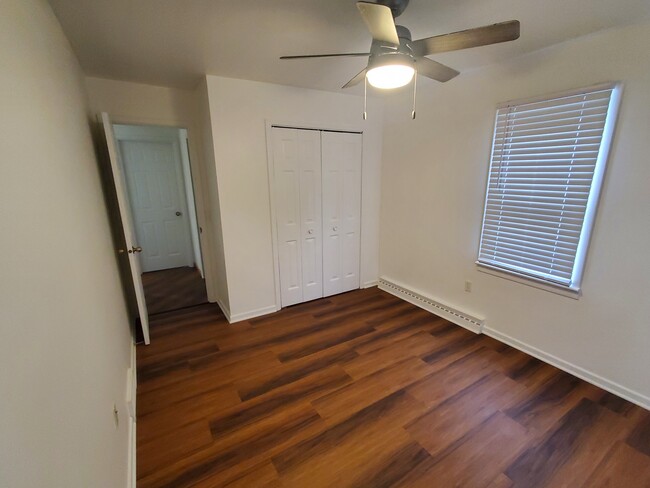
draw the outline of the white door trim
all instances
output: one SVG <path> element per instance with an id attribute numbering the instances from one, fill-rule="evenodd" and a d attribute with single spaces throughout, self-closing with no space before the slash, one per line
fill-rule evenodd
<path id="1" fill-rule="evenodd" d="M 363 204 L 363 145 L 364 129 L 362 125 L 350 124 L 336 124 L 330 125 L 326 123 L 317 122 L 293 121 L 265 119 L 265 124 L 267 155 L 267 172 L 269 183 L 269 196 L 272 244 L 273 265 L 274 269 L 275 301 L 276 312 L 281 309 L 280 265 L 276 213 L 276 209 L 274 201 L 275 189 L 273 154 L 273 149 L 272 128 L 276 127 L 309 130 L 343 132 L 359 133 L 362 137 L 361 189 L 361 222 L 363 222 L 363 215 L 364 211 Z M 360 234 L 360 258 L 359 262 L 360 268 L 363 261 L 363 231 Z M 359 271 L 361 278 L 361 268 Z"/>

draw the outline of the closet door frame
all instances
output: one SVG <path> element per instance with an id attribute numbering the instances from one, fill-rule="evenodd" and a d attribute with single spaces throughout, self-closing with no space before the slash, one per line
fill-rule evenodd
<path id="1" fill-rule="evenodd" d="M 267 155 L 267 171 L 269 183 L 269 199 L 271 216 L 272 249 L 274 265 L 275 298 L 276 306 L 276 310 L 282 309 L 280 277 L 280 266 L 278 236 L 275 197 L 275 177 L 273 147 L 273 127 L 290 129 L 324 131 L 356 133 L 361 135 L 362 139 L 361 183 L 361 201 L 363 201 L 363 127 L 359 125 L 342 124 L 338 125 L 331 125 L 315 122 L 286 121 L 265 119 L 266 133 Z M 363 248 L 362 231 L 360 234 L 360 256 L 359 265 L 360 269 L 363 259 Z M 360 212 L 361 228 L 363 224 L 363 203 Z M 360 288 L 364 285 L 360 283 Z M 359 271 L 361 277 L 361 269 Z"/>

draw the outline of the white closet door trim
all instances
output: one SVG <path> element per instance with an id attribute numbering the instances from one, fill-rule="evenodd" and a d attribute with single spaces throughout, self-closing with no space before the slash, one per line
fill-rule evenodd
<path id="1" fill-rule="evenodd" d="M 271 218 L 272 248 L 274 267 L 275 297 L 275 303 L 276 311 L 282 309 L 281 295 L 279 253 L 276 212 L 276 206 L 274 201 L 275 187 L 276 187 L 274 174 L 273 155 L 273 127 L 290 128 L 308 130 L 359 133 L 363 136 L 364 128 L 362 125 L 346 124 L 329 124 L 316 121 L 299 121 L 275 120 L 265 119 L 267 151 L 267 173 L 269 181 L 269 199 Z M 362 155 L 362 172 L 361 177 L 363 183 L 363 152 Z M 363 217 L 363 205 L 360 212 Z M 363 243 L 361 243 L 359 248 L 363 249 Z"/>

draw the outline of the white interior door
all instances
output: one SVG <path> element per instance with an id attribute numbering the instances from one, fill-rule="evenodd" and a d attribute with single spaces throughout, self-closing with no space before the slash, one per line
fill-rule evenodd
<path id="1" fill-rule="evenodd" d="M 166 128 L 132 128 L 124 125 L 121 132 L 116 132 L 125 175 L 136 235 L 143 250 L 140 256 L 142 268 L 144 272 L 194 265 L 187 202 L 185 192 L 178 129 Z"/>
<path id="2" fill-rule="evenodd" d="M 122 171 L 115 139 L 111 122 L 107 113 L 102 113 L 101 117 L 107 144 L 117 200 L 127 248 L 125 253 L 128 257 L 136 298 L 145 344 L 149 344 L 150 340 L 148 316 L 141 275 L 140 263 L 137 256 L 141 249 L 138 245 L 135 236 L 124 176 Z"/>
<path id="3" fill-rule="evenodd" d="M 330 132 L 323 131 L 321 135 L 322 144 L 323 244 L 323 295 L 328 296 L 359 288 L 360 284 L 360 238 L 362 134 Z"/>
<path id="4" fill-rule="evenodd" d="M 278 128 L 272 128 L 274 182 L 274 198 L 276 214 L 282 307 L 322 297 L 322 220 L 321 197 L 321 159 L 320 136 L 318 131 Z"/>

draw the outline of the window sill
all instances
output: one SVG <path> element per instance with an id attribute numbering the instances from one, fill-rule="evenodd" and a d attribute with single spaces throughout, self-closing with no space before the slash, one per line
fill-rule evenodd
<path id="1" fill-rule="evenodd" d="M 515 282 L 519 283 L 563 296 L 577 300 L 581 295 L 581 289 L 570 289 L 560 285 L 555 285 L 540 279 L 535 279 L 535 278 L 513 272 L 500 269 L 478 262 L 476 262 L 478 271 Z"/>

